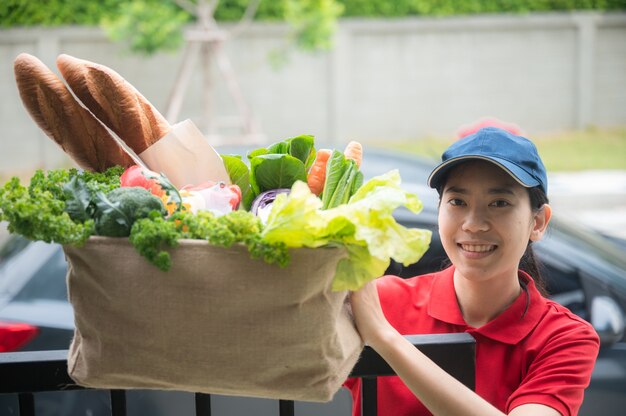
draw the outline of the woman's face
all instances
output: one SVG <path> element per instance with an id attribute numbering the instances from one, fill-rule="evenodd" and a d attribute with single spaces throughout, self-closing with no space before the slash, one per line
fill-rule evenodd
<path id="1" fill-rule="evenodd" d="M 549 207 L 535 212 L 531 209 L 528 191 L 497 165 L 484 161 L 472 161 L 460 164 L 450 172 L 442 192 L 439 213 L 439 232 L 443 246 L 458 273 L 472 281 L 485 281 L 505 275 L 516 279 L 519 261 L 526 249 L 529 240 L 540 240 L 549 218 Z"/>

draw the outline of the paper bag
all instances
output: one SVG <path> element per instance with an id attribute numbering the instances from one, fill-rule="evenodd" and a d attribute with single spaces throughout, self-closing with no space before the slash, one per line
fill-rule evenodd
<path id="1" fill-rule="evenodd" d="M 189 185 L 197 185 L 209 181 L 230 183 L 230 179 L 221 157 L 202 134 L 191 120 L 186 120 L 174 125 L 168 134 L 149 147 L 138 156 L 149 169 L 155 172 L 165 174 L 173 185 L 179 188 Z"/>
<path id="2" fill-rule="evenodd" d="M 240 245 L 228 249 L 212 246 L 200 240 L 183 240 L 172 252 L 172 270 L 161 272 L 139 255 L 125 238 L 91 237 L 83 247 L 64 247 L 69 266 L 68 275 L 69 298 L 75 313 L 75 336 L 69 349 L 68 373 L 78 384 L 89 387 L 112 389 L 160 389 L 308 401 L 329 401 L 339 389 L 359 357 L 363 345 L 348 312 L 345 292 L 331 292 L 330 288 L 337 262 L 347 254 L 339 248 L 297 249 L 291 251 L 290 266 L 283 268 L 250 258 L 247 249 Z"/>

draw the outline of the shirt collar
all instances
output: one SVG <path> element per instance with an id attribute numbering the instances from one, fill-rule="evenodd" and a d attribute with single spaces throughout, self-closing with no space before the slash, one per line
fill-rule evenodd
<path id="1" fill-rule="evenodd" d="M 519 278 L 526 286 L 521 295 L 503 312 L 493 320 L 478 328 L 472 328 L 467 325 L 463 317 L 457 300 L 453 281 L 454 267 L 452 266 L 439 273 L 433 282 L 429 299 L 428 310 L 429 315 L 438 320 L 452 324 L 463 326 L 467 332 L 476 333 L 502 343 L 514 345 L 526 337 L 537 324 L 541 317 L 545 300 L 538 291 L 531 277 L 523 271 L 519 270 Z"/>

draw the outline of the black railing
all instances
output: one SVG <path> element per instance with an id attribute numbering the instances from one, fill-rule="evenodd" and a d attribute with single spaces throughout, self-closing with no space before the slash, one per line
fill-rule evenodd
<path id="1" fill-rule="evenodd" d="M 67 374 L 67 350 L 53 351 L 21 352 L 0 354 L 0 394 L 18 394 L 19 416 L 35 416 L 35 393 L 82 389 Z M 475 341 L 469 334 L 457 334 L 415 335 L 406 337 L 421 351 L 449 373 L 471 389 L 475 389 Z M 367 347 L 362 352 L 361 357 L 352 371 L 351 377 L 362 378 L 362 416 L 376 416 L 377 410 L 376 377 L 394 375 L 393 369 L 371 348 Z M 126 416 L 126 390 L 110 390 L 111 416 Z M 195 393 L 195 416 L 211 416 L 211 394 Z M 279 400 L 279 416 L 295 416 L 295 403 L 290 400 Z"/>

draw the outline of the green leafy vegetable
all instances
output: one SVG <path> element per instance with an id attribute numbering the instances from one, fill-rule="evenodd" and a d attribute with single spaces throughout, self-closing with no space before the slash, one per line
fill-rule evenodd
<path id="1" fill-rule="evenodd" d="M 265 153 L 261 153 L 263 152 L 258 150 L 259 154 L 257 155 L 266 154 L 289 154 L 290 146 L 290 144 L 288 140 L 278 142 L 271 145 L 267 148 Z"/>
<path id="2" fill-rule="evenodd" d="M 122 187 L 113 190 L 107 194 L 100 192 L 95 195 L 94 202 L 96 207 L 95 216 L 95 224 L 97 234 L 102 236 L 119 237 L 125 237 L 129 236 L 132 226 L 137 220 L 148 217 L 152 211 L 156 211 L 160 217 L 164 217 L 167 212 L 161 199 L 151 194 L 148 190 L 138 187 Z"/>
<path id="3" fill-rule="evenodd" d="M 359 188 L 363 185 L 364 177 L 363 173 L 361 171 L 357 171 L 355 176 L 354 181 L 352 184 L 352 188 L 350 192 L 351 196 L 355 194 Z"/>
<path id="4" fill-rule="evenodd" d="M 331 207 L 331 200 L 341 180 L 347 165 L 346 159 L 342 152 L 334 149 L 327 163 L 326 170 L 326 177 L 324 187 L 321 196 L 323 204 L 323 209 L 327 209 Z"/>
<path id="5" fill-rule="evenodd" d="M 248 211 L 255 197 L 250 184 L 250 170 L 246 164 L 239 155 L 221 155 L 223 161 L 230 178 L 232 184 L 238 185 L 242 193 L 242 206 Z"/>
<path id="6" fill-rule="evenodd" d="M 288 140 L 289 146 L 288 153 L 292 156 L 298 159 L 303 162 L 307 171 L 311 166 L 314 161 L 316 154 L 314 146 L 314 140 L 313 136 L 307 135 L 302 135 L 289 139 Z"/>
<path id="7" fill-rule="evenodd" d="M 103 172 L 90 172 L 86 171 L 78 173 L 75 169 L 70 169 L 70 176 L 78 176 L 83 180 L 90 191 L 92 195 L 99 191 L 107 193 L 114 189 L 118 188 L 120 185 L 120 177 L 124 171 L 124 168 L 120 166 L 114 166 Z"/>
<path id="8" fill-rule="evenodd" d="M 288 195 L 284 193 L 277 195 L 263 232 L 265 239 L 271 242 L 282 242 L 292 247 L 318 247 L 328 244 L 330 240 L 323 234 L 323 230 L 328 220 L 320 214 L 322 203 L 310 190 L 304 182 L 296 182 Z"/>
<path id="9" fill-rule="evenodd" d="M 166 247 L 176 247 L 180 238 L 206 240 L 213 245 L 225 247 L 230 247 L 234 244 L 239 243 L 246 245 L 252 258 L 260 258 L 268 263 L 283 266 L 287 265 L 289 261 L 287 246 L 283 243 L 271 243 L 264 240 L 261 235 L 262 225 L 259 219 L 254 215 L 245 211 L 234 211 L 225 215 L 217 217 L 206 210 L 195 214 L 184 212 L 179 212 L 166 219 L 152 212 L 148 218 L 136 221 L 131 230 L 130 241 L 137 250 L 152 263 L 164 272 L 171 267 L 171 259 Z"/>
<path id="10" fill-rule="evenodd" d="M 164 247 L 174 247 L 178 245 L 178 241 L 180 237 L 180 233 L 175 222 L 166 219 L 152 211 L 147 218 L 141 219 L 135 222 L 131 229 L 129 240 L 136 250 L 150 262 L 163 271 L 169 270 L 171 266 L 171 257 Z"/>
<path id="11" fill-rule="evenodd" d="M 347 203 L 352 194 L 353 189 L 358 175 L 360 173 L 356 164 L 353 160 L 346 160 L 345 168 L 343 174 L 338 182 L 336 187 L 330 198 L 329 203 L 325 208 L 332 208 Z"/>
<path id="12" fill-rule="evenodd" d="M 359 188 L 363 182 L 363 176 L 354 160 L 347 159 L 343 153 L 334 149 L 327 163 L 324 187 L 321 194 L 322 202 L 322 208 L 327 209 L 334 208 L 342 204 L 347 203 L 350 198 Z"/>
<path id="13" fill-rule="evenodd" d="M 422 207 L 418 197 L 400 189 L 400 175 L 396 169 L 384 175 L 373 178 L 356 191 L 347 203 L 327 210 L 322 209 L 322 202 L 312 194 L 306 184 L 299 182 L 295 183 L 289 195 L 282 194 L 277 197 L 262 236 L 269 242 L 282 242 L 291 247 L 316 247 L 335 244 L 344 245 L 348 250 L 348 258 L 339 263 L 333 283 L 333 290 L 356 290 L 368 281 L 380 276 L 389 264 L 390 257 L 406 265 L 414 263 L 422 256 L 429 246 L 431 234 L 428 230 L 408 229 L 397 223 L 392 214 L 397 207 L 404 206 L 416 214 Z"/>
<path id="14" fill-rule="evenodd" d="M 305 165 L 298 159 L 292 156 L 285 154 L 266 154 L 255 157 L 251 161 L 251 185 L 256 195 L 268 190 L 283 188 L 289 188 L 298 180 L 306 181 L 306 174 Z"/>
<path id="15" fill-rule="evenodd" d="M 8 230 L 13 233 L 20 234 L 29 239 L 64 244 L 81 245 L 94 231 L 94 221 L 83 215 L 79 215 L 76 219 L 72 218 L 67 210 L 68 200 L 71 212 L 80 212 L 81 206 L 85 204 L 86 198 L 86 192 L 95 193 L 99 191 L 106 192 L 119 186 L 119 177 L 122 172 L 121 168 L 112 168 L 102 173 L 79 172 L 75 169 L 66 170 L 62 169 L 50 171 L 46 173 L 40 170 L 36 171 L 32 178 L 28 187 L 21 184 L 18 178 L 13 178 L 0 189 L 0 220 L 8 221 Z M 72 197 L 72 189 L 79 191 L 78 180 L 84 181 L 84 189 L 80 190 L 81 195 Z M 70 184 L 73 178 L 77 179 Z"/>
<path id="16" fill-rule="evenodd" d="M 252 200 L 261 193 L 269 190 L 281 188 L 290 188 L 297 180 L 306 181 L 306 173 L 314 161 L 316 153 L 314 146 L 314 137 L 309 135 L 302 135 L 275 143 L 267 147 L 253 150 L 247 155 L 250 162 L 250 183 L 253 194 Z"/>
<path id="17" fill-rule="evenodd" d="M 389 260 L 371 255 L 371 254 L 366 246 L 355 244 L 347 244 L 348 257 L 340 260 L 337 265 L 335 277 L 333 281 L 332 290 L 336 291 L 347 290 L 356 290 L 371 280 L 382 275 L 389 266 Z"/>
<path id="18" fill-rule="evenodd" d="M 359 188 L 363 182 L 363 176 L 354 160 L 347 159 L 341 151 L 334 150 L 327 164 L 326 171 L 326 178 L 323 190 L 321 196 L 323 203 L 323 209 L 334 208 L 342 204 L 347 203 L 349 199 Z"/>
<path id="19" fill-rule="evenodd" d="M 63 186 L 63 190 L 65 198 L 65 210 L 74 221 L 83 222 L 93 218 L 93 215 L 95 211 L 95 206 L 92 201 L 92 195 L 84 180 L 74 176 Z"/>
<path id="20" fill-rule="evenodd" d="M 252 160 L 254 157 L 270 153 L 270 151 L 266 148 L 259 148 L 249 152 L 247 156 L 249 160 Z M 284 154 L 286 152 L 280 152 L 280 154 Z"/>
<path id="21" fill-rule="evenodd" d="M 22 185 L 17 178 L 12 178 L 0 191 L 0 219 L 8 222 L 8 231 L 12 233 L 18 233 L 29 239 L 44 241 L 49 243 L 56 242 L 63 244 L 72 244 L 81 245 L 93 231 L 93 221 L 87 221 L 83 223 L 75 223 L 64 210 L 65 206 L 63 201 L 55 198 L 52 192 L 39 189 L 29 193 L 29 189 Z"/>

